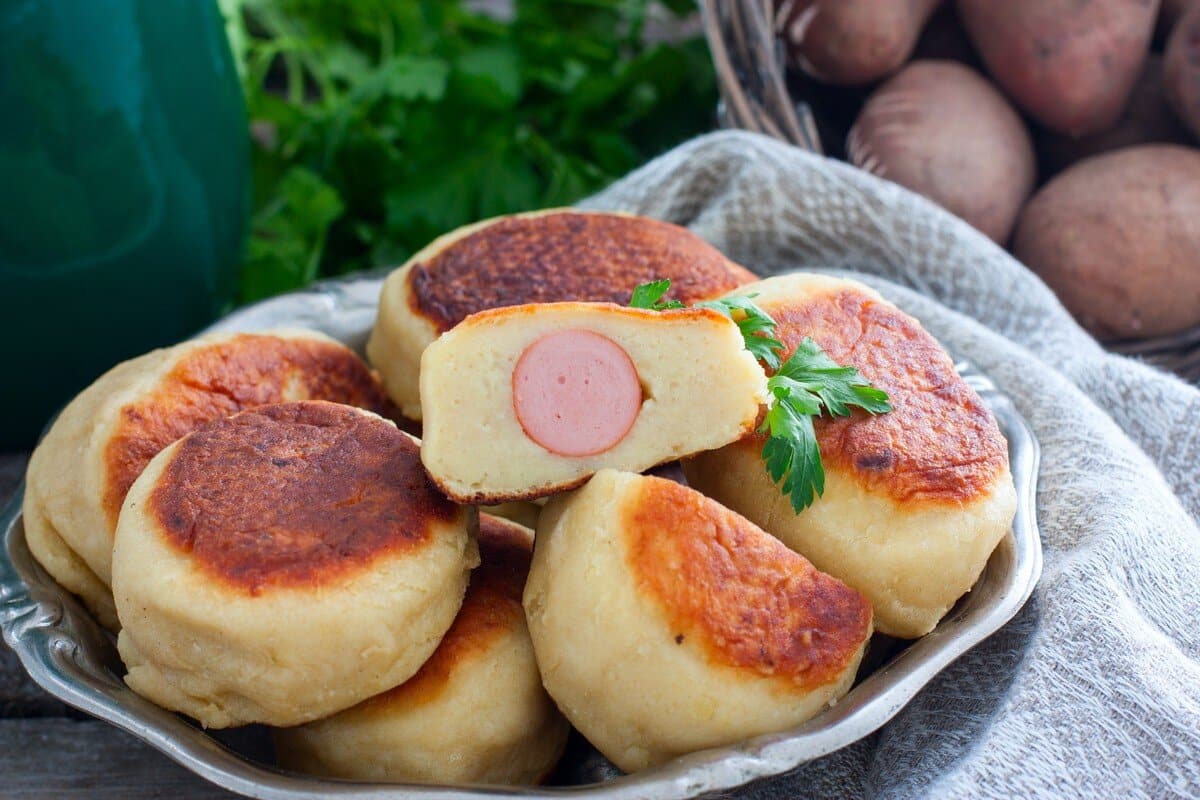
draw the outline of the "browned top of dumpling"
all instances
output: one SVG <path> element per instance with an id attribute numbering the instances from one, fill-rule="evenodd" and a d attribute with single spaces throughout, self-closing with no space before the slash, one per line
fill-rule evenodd
<path id="1" fill-rule="evenodd" d="M 121 409 L 117 427 L 107 444 L 104 454 L 107 476 L 102 503 L 113 531 L 122 504 L 130 486 L 153 457 L 171 443 L 209 421 L 265 404 L 313 399 L 344 403 L 386 414 L 391 408 L 380 384 L 366 364 L 346 347 L 322 339 L 290 338 L 261 334 L 243 334 L 187 352 L 140 398 Z"/>
<path id="2" fill-rule="evenodd" d="M 633 289 L 640 284 L 667 277 L 673 282 L 668 297 L 687 303 L 712 298 L 757 279 L 752 273 L 728 260 L 719 251 L 685 228 L 645 217 L 589 212 L 561 211 L 541 215 L 503 217 L 455 241 L 426 260 L 413 264 L 407 276 L 410 305 L 415 313 L 429 320 L 440 331 L 448 330 L 469 315 L 486 309 L 530 303 L 588 301 L 627 304 Z"/>
<path id="3" fill-rule="evenodd" d="M 182 440 L 152 488 L 146 512 L 166 539 L 214 578 L 254 596 L 265 589 L 288 586 L 318 586 L 367 567 L 380 556 L 419 552 L 433 541 L 436 531 L 465 513 L 437 491 L 424 472 L 417 443 L 384 419 L 344 405 L 315 401 L 266 406 L 208 423 Z"/>
<path id="4" fill-rule="evenodd" d="M 713 662 L 782 680 L 787 687 L 803 693 L 841 679 L 870 635 L 872 614 L 869 602 L 856 591 L 813 567 L 807 560 L 741 516 L 692 489 L 664 479 L 646 477 L 639 482 L 639 491 L 623 503 L 621 525 L 627 547 L 627 560 L 639 590 L 656 601 L 669 622 L 677 645 L 692 642 Z"/>
<path id="5" fill-rule="evenodd" d="M 874 417 L 857 410 L 849 417 L 820 417 L 815 424 L 824 466 L 850 475 L 864 488 L 903 503 L 960 503 L 988 493 L 1008 462 L 1006 443 L 989 411 L 974 390 L 959 376 L 947 352 L 914 318 L 865 292 L 853 289 L 838 289 L 795 302 L 770 304 L 766 308 L 777 322 L 776 336 L 785 344 L 789 355 L 807 335 L 813 338 L 836 363 L 855 366 L 874 386 L 886 390 L 894 410 Z"/>

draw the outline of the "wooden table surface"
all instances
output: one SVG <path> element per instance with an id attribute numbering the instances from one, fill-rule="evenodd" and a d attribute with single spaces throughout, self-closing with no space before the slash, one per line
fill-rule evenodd
<path id="1" fill-rule="evenodd" d="M 51 697 L 29 680 L 10 648 L 0 643 L 0 797 L 4 800 L 141 800 L 145 798 L 169 798 L 173 800 L 207 800 L 236 797 L 207 783 L 122 731 L 69 708 Z M 0 503 L 6 503 L 24 473 L 26 454 L 0 454 Z"/>

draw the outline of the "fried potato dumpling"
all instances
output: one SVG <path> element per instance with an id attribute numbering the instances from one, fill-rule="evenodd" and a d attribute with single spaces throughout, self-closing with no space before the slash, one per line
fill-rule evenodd
<path id="1" fill-rule="evenodd" d="M 544 685 L 573 725 L 623 771 L 632 771 L 659 764 L 679 755 L 794 727 L 814 716 L 849 691 L 872 629 L 870 604 L 860 594 L 827 575 L 750 522 L 694 490 L 668 480 L 603 469 L 579 490 L 550 500 L 539 522 L 533 562 L 523 601 Z"/>
<path id="2" fill-rule="evenodd" d="M 758 278 L 687 229 L 650 218 L 620 213 L 581 211 L 563 208 L 498 217 L 460 228 L 437 239 L 388 276 L 382 291 L 378 319 L 366 349 L 370 361 L 382 374 L 387 390 L 407 418 L 422 419 L 418 375 L 422 352 L 434 340 L 472 314 L 489 309 L 533 303 L 584 301 L 626 303 L 637 285 L 664 278 L 672 280 L 671 297 L 689 303 L 716 297 Z"/>
<path id="3" fill-rule="evenodd" d="M 209 335 L 127 361 L 111 369 L 67 405 L 30 458 L 22 517 L 31 553 L 60 584 L 80 597 L 101 623 L 113 630 L 117 625 L 110 587 L 111 554 L 118 513 L 130 486 L 155 454 L 182 436 L 209 421 L 264 404 L 313 399 L 346 403 L 384 414 L 391 407 L 380 384 L 365 363 L 347 347 L 320 333 L 304 330 L 278 330 L 255 334 L 229 333 Z"/>
<path id="4" fill-rule="evenodd" d="M 809 335 L 838 363 L 855 366 L 870 383 L 886 391 L 895 410 L 873 417 L 856 410 L 851 416 L 814 420 L 826 476 L 824 495 L 799 515 L 765 472 L 761 457 L 763 435 L 755 433 L 723 448 L 698 455 L 683 464 L 689 484 L 763 527 L 820 569 L 846 582 L 872 600 L 877 630 L 894 637 L 915 638 L 928 633 L 963 594 L 975 584 L 993 550 L 1011 526 L 1017 502 L 1004 438 L 981 399 L 956 372 L 950 356 L 919 323 L 861 283 L 814 275 L 797 274 L 767 279 L 746 289 L 778 323 L 775 334 L 791 352 Z"/>
<path id="5" fill-rule="evenodd" d="M 187 714 L 208 727 L 221 728 L 259 722 L 281 726 L 301 724 L 342 710 L 408 680 L 434 651 L 459 610 L 470 570 L 478 563 L 475 511 L 453 505 L 430 484 L 419 461 L 419 444 L 389 421 L 366 411 L 332 403 L 305 402 L 266 406 L 209 423 L 158 453 L 134 483 L 120 512 L 113 555 L 113 589 L 121 630 L 117 643 L 130 688 L 161 706 Z"/>
<path id="6" fill-rule="evenodd" d="M 611 467 L 635 471 L 734 441 L 753 427 L 766 394 L 766 376 L 745 346 L 737 326 L 714 309 L 692 308 L 659 312 L 598 303 L 554 303 L 511 307 L 473 314 L 426 349 L 421 364 L 421 397 L 425 414 L 422 459 L 433 480 L 454 500 L 465 503 L 497 503 L 541 497 L 579 485 L 598 469 Z"/>
<path id="7" fill-rule="evenodd" d="M 303 772 L 345 779 L 384 782 L 519 784 L 537 783 L 553 768 L 565 745 L 569 726 L 542 687 L 521 603 L 531 552 L 533 531 L 506 520 L 481 514 L 479 536 L 481 566 L 472 573 L 461 610 L 431 658 L 404 684 L 330 717 L 300 727 L 275 730 L 276 749 L 283 766 Z"/>

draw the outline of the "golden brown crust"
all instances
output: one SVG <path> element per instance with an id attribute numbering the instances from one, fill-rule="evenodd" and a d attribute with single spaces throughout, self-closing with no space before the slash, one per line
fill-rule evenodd
<path id="1" fill-rule="evenodd" d="M 532 535 L 522 526 L 484 514 L 480 516 L 478 543 L 482 563 L 471 575 L 462 606 L 452 625 L 433 654 L 413 677 L 398 687 L 365 701 L 359 709 L 368 712 L 382 712 L 394 704 L 412 705 L 431 701 L 441 693 L 455 669 L 476 655 L 484 652 L 500 637 L 524 624 L 522 595 L 532 556 Z"/>
<path id="2" fill-rule="evenodd" d="M 151 493 L 146 511 L 170 542 L 216 580 L 254 596 L 266 588 L 300 585 L 316 586 L 365 567 L 380 555 L 421 549 L 432 540 L 432 525 L 450 523 L 461 511 L 434 488 L 422 469 L 418 445 L 388 422 L 345 406 L 322 401 L 270 405 L 211 422 L 183 439 Z"/>
<path id="3" fill-rule="evenodd" d="M 639 318 L 651 324 L 671 325 L 688 318 L 693 320 L 706 319 L 711 323 L 719 325 L 728 324 L 728 318 L 720 312 L 711 308 L 701 307 L 678 308 L 659 311 L 631 307 L 617 303 L 586 301 L 564 301 L 554 304 L 561 308 L 565 307 L 582 312 L 600 308 L 616 314 Z M 543 305 L 531 303 L 519 305 L 485 309 L 471 315 L 471 320 L 476 323 L 487 320 L 500 320 L 512 317 L 535 317 L 543 313 Z"/>
<path id="4" fill-rule="evenodd" d="M 458 503 L 464 505 L 493 505 L 530 500 L 575 489 L 587 482 L 591 476 L 585 474 L 579 478 L 535 490 L 531 490 L 508 492 L 476 491 L 469 493 L 460 492 L 446 480 L 431 475 L 431 479 L 441 492 Z"/>
<path id="5" fill-rule="evenodd" d="M 657 601 L 675 632 L 675 642 L 696 641 L 713 662 L 771 677 L 790 679 L 797 692 L 839 681 L 870 634 L 871 606 L 862 595 L 818 570 L 802 557 L 745 519 L 696 491 L 667 480 L 649 477 L 641 481 L 639 494 L 624 506 L 622 522 L 629 566 L 641 592 Z"/>
<path id="6" fill-rule="evenodd" d="M 411 310 L 444 332 L 468 316 L 484 309 L 526 304 L 577 300 L 626 304 L 636 285 L 665 277 L 673 281 L 669 297 L 688 303 L 715 297 L 758 278 L 724 257 L 719 251 L 685 228 L 648 218 L 624 215 L 562 211 L 539 215 L 502 218 L 463 237 L 425 261 L 413 264 L 407 277 Z"/>
<path id="7" fill-rule="evenodd" d="M 242 334 L 188 353 L 158 383 L 153 392 L 121 409 L 119 423 L 104 452 L 107 479 L 102 504 L 113 528 L 129 487 L 152 458 L 168 445 L 207 422 L 254 407 L 286 401 L 316 399 L 355 405 L 389 417 L 394 410 L 373 372 L 358 357 L 340 345 L 314 339 L 292 339 L 270 335 Z"/>
<path id="8" fill-rule="evenodd" d="M 776 335 L 791 354 L 805 336 L 811 336 L 836 363 L 855 366 L 873 385 L 887 391 L 894 411 L 873 417 L 859 411 L 842 418 L 821 417 L 814 423 L 824 465 L 849 473 L 864 488 L 907 504 L 929 502 L 958 504 L 986 494 L 1008 463 L 1006 444 L 992 416 L 975 393 L 957 373 L 950 358 L 935 339 L 907 314 L 861 291 L 842 289 L 789 305 L 772 305 L 769 311 L 778 324 Z"/>

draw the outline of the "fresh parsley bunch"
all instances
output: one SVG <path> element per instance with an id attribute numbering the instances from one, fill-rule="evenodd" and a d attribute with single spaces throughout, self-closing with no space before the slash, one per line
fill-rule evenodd
<path id="1" fill-rule="evenodd" d="M 738 324 L 747 350 L 774 373 L 767 379 L 771 402 L 759 430 L 768 435 L 761 454 L 768 474 L 788 497 L 795 512 L 800 513 L 824 493 L 825 475 L 812 419 L 824 413 L 834 416 L 848 416 L 855 407 L 874 415 L 892 410 L 886 392 L 872 386 L 854 367 L 837 365 L 812 338 L 806 337 L 787 360 L 781 363 L 780 355 L 786 348 L 773 334 L 777 323 L 747 295 L 730 297 L 696 304 L 721 312 Z M 684 307 L 678 300 L 662 301 L 671 282 L 665 279 L 637 286 L 629 302 L 632 307 L 660 310 Z"/>
<path id="2" fill-rule="evenodd" d="M 691 0 L 511 0 L 221 0 L 243 81 L 252 130 L 255 210 L 242 287 L 242 300 L 252 300 L 306 284 L 318 276 L 399 263 L 437 235 L 477 219 L 523 210 L 568 204 L 596 190 L 673 144 L 709 128 L 716 95 L 711 63 L 698 29 L 673 40 L 646 34 L 656 24 L 670 35 L 682 28 L 672 15 L 695 14 Z"/>

